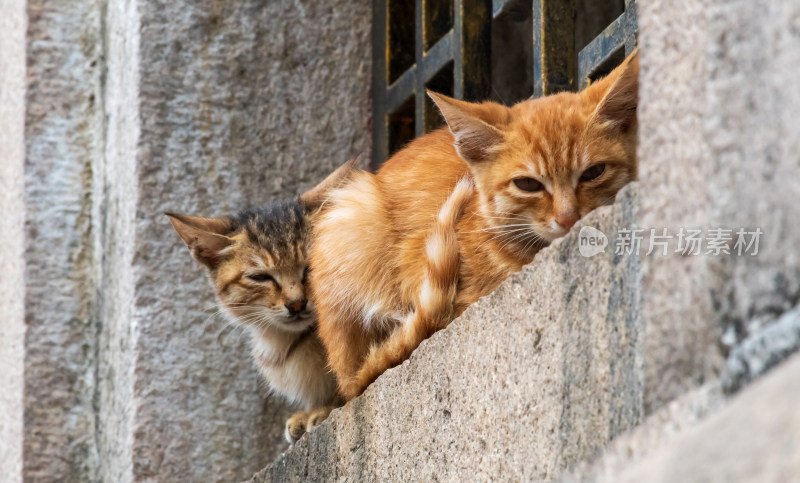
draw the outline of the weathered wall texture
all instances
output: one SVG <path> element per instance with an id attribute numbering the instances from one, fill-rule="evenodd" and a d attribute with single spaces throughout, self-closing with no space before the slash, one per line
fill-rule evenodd
<path id="1" fill-rule="evenodd" d="M 800 356 L 795 356 L 761 380 L 756 382 L 731 401 L 729 405 L 700 424 L 679 435 L 644 461 L 633 466 L 609 481 L 624 482 L 696 482 L 719 481 L 766 482 L 795 481 L 800 473 L 800 415 L 797 410 L 797 402 L 800 397 Z"/>
<path id="2" fill-rule="evenodd" d="M 406 481 L 457 480 L 469 476 L 470 481 L 516 480 L 528 481 L 552 478 L 605 446 L 610 439 L 638 423 L 642 417 L 641 351 L 643 331 L 638 322 L 639 258 L 615 255 L 612 249 L 587 260 L 578 253 L 577 230 L 540 253 L 530 265 L 471 308 L 444 331 L 423 343 L 407 363 L 386 373 L 361 396 L 333 414 L 330 422 L 316 429 L 265 470 L 255 476 L 254 481 Z M 635 221 L 636 194 L 633 185 L 623 191 L 617 204 L 594 212 L 582 222 L 608 233 Z"/>
<path id="3" fill-rule="evenodd" d="M 800 474 L 798 440 L 797 390 L 800 386 L 797 381 L 799 356 L 795 356 L 771 373 L 743 391 L 732 400 L 729 407 L 725 407 L 725 379 L 712 381 L 679 397 L 658 409 L 635 429 L 613 441 L 598 457 L 583 462 L 574 471 L 562 476 L 561 481 L 591 481 L 602 482 L 635 481 L 792 481 L 790 476 Z M 745 341 L 737 350 L 748 354 L 752 369 L 768 367 L 763 363 L 771 359 L 781 360 L 786 357 L 785 347 L 795 343 L 800 334 L 800 306 L 770 323 L 768 333 L 782 326 L 794 326 L 795 338 L 766 341 L 760 345 Z"/>
<path id="4" fill-rule="evenodd" d="M 136 150 L 141 129 L 138 102 L 140 76 L 139 41 L 141 29 L 137 2 L 115 2 L 107 5 L 104 43 L 107 62 L 107 72 L 105 80 L 104 111 L 106 115 L 106 136 L 103 157 L 94 165 L 98 178 L 94 185 L 97 228 L 103 257 L 99 264 L 100 269 L 99 302 L 94 313 L 100 322 L 99 345 L 102 349 L 98 363 L 98 449 L 100 465 L 96 478 L 101 481 L 128 482 L 133 480 L 133 435 L 139 394 L 135 389 L 134 371 L 137 358 L 138 325 L 133 322 L 133 308 L 135 297 L 133 250 L 138 199 Z"/>
<path id="5" fill-rule="evenodd" d="M 0 369 L 0 459 L 0 480 L 11 483 L 22 482 L 22 471 L 24 403 L 25 297 L 24 273 L 25 269 L 24 190 L 25 139 L 24 132 L 25 106 L 25 66 L 26 22 L 24 5 L 12 0 L 0 0 L 0 53 L 0 114 L 0 188 L 0 233 L 2 237 L 0 244 Z"/>
<path id="6" fill-rule="evenodd" d="M 641 228 L 669 228 L 673 234 L 680 227 L 763 229 L 758 256 L 734 257 L 690 256 L 648 257 L 644 268 L 643 311 L 647 322 L 646 379 L 646 406 L 650 412 L 695 385 L 717 377 L 731 348 L 800 301 L 800 232 L 796 221 L 800 218 L 800 144 L 795 116 L 800 108 L 800 92 L 793 85 L 800 72 L 800 4 L 788 1 L 756 3 L 745 1 L 697 0 L 678 3 L 645 1 L 640 6 L 641 86 L 640 120 L 641 206 Z"/>
<path id="7" fill-rule="evenodd" d="M 69 481 L 229 481 L 248 476 L 283 451 L 282 427 L 289 408 L 267 392 L 249 358 L 247 343 L 236 330 L 223 332 L 224 323 L 212 314 L 213 297 L 204 276 L 164 217 L 163 211 L 219 214 L 293 195 L 313 185 L 346 159 L 369 150 L 370 1 L 225 2 L 83 1 L 3 2 L 0 36 L 2 176 L 0 201 L 3 235 L 14 239 L 2 245 L 2 336 L 0 356 L 3 366 L 0 459 L 4 480 Z"/>
<path id="8" fill-rule="evenodd" d="M 709 384 L 682 397 L 657 411 L 640 426 L 614 441 L 600 458 L 581 465 L 576 471 L 562 476 L 558 481 L 567 482 L 697 482 L 720 481 L 765 482 L 794 481 L 800 472 L 800 443 L 797 437 L 800 427 L 797 405 L 800 388 L 800 356 L 795 355 L 761 380 L 755 382 L 723 406 L 723 395 L 718 385 Z"/>
<path id="9" fill-rule="evenodd" d="M 99 2 L 86 2 L 33 0 L 27 3 L 27 83 L 25 125 L 25 172 L 26 228 L 25 321 L 27 326 L 25 352 L 25 408 L 24 477 L 48 482 L 61 477 L 74 480 L 92 479 L 97 464 L 94 401 L 96 386 L 97 322 L 92 315 L 96 295 L 95 228 L 92 213 L 93 162 L 100 156 L 103 136 L 101 101 L 101 6 Z"/>

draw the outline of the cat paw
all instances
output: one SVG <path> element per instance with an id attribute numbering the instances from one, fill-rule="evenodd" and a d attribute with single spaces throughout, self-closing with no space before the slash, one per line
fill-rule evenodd
<path id="1" fill-rule="evenodd" d="M 316 426 L 320 424 L 325 421 L 333 409 L 335 409 L 335 406 L 324 406 L 315 409 L 309 412 L 308 417 L 306 424 L 306 431 L 310 431 Z"/>
<path id="2" fill-rule="evenodd" d="M 309 413 L 302 411 L 300 411 L 293 414 L 287 421 L 285 427 L 285 439 L 292 444 L 298 440 L 305 434 L 309 418 Z"/>

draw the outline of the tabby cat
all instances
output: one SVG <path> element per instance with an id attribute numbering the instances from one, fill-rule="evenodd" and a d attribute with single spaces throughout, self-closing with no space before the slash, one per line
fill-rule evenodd
<path id="1" fill-rule="evenodd" d="M 493 291 L 503 280 L 529 262 L 542 247 L 565 235 L 578 220 L 596 207 L 612 203 L 618 190 L 637 177 L 636 145 L 637 135 L 638 58 L 635 52 L 620 66 L 579 93 L 565 93 L 521 102 L 509 108 L 492 102 L 474 104 L 431 93 L 448 126 L 416 139 L 386 162 L 377 173 L 355 172 L 347 185 L 333 191 L 316 225 L 311 251 L 311 284 L 318 314 L 319 332 L 342 395 L 349 400 L 362 392 L 382 372 L 406 359 L 422 340 L 444 327 L 476 299 Z M 448 223 L 452 223 L 458 239 L 447 239 Z"/>
<path id="2" fill-rule="evenodd" d="M 306 431 L 326 418 L 329 412 L 340 403 L 334 378 L 328 369 L 324 349 L 317 335 L 313 305 L 308 299 L 308 248 L 314 214 L 324 200 L 326 193 L 346 179 L 352 172 L 355 160 L 339 168 L 318 186 L 298 198 L 274 203 L 257 209 L 244 211 L 235 216 L 210 218 L 168 213 L 170 221 L 197 261 L 206 267 L 220 306 L 231 321 L 246 328 L 251 338 L 253 356 L 262 374 L 272 389 L 303 409 L 292 416 L 286 423 L 286 439 L 293 443 Z"/>

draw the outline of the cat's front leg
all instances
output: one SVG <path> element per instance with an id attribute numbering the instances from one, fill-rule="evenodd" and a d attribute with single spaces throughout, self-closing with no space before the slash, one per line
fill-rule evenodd
<path id="1" fill-rule="evenodd" d="M 327 419 L 330 414 L 337 406 L 322 406 L 309 411 L 307 420 L 306 425 L 306 431 L 311 431 L 315 427 L 319 425 Z"/>
<path id="2" fill-rule="evenodd" d="M 323 406 L 315 408 L 307 412 L 303 411 L 299 411 L 295 413 L 287 420 L 285 428 L 285 437 L 288 442 L 293 444 L 301 438 L 306 432 L 310 432 L 313 428 L 319 425 L 326 420 L 332 411 L 339 406 L 329 405 L 331 406 Z"/>
<path id="3" fill-rule="evenodd" d="M 286 421 L 284 437 L 288 442 L 293 444 L 303 436 L 307 430 L 307 426 L 310 419 L 310 413 L 303 411 L 297 411 Z"/>

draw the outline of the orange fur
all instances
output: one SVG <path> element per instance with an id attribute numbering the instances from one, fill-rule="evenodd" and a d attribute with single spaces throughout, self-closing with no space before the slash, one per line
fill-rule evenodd
<path id="1" fill-rule="evenodd" d="M 376 174 L 356 172 L 347 185 L 330 193 L 329 201 L 316 223 L 311 256 L 311 284 L 319 317 L 319 332 L 343 396 L 348 399 L 357 395 L 382 372 L 406 359 L 422 340 L 443 327 L 478 298 L 493 291 L 506 277 L 531 261 L 540 248 L 567 233 L 574 223 L 594 208 L 612 203 L 618 189 L 636 178 L 636 111 L 638 84 L 638 59 L 634 53 L 624 64 L 580 93 L 563 93 L 506 107 L 490 102 L 474 104 L 431 94 L 449 126 L 417 139 L 390 159 Z M 473 179 L 475 190 L 463 198 L 454 187 L 463 178 Z M 465 215 L 442 222 L 438 215 L 447 212 L 449 204 Z M 431 239 L 446 238 L 440 250 L 429 250 Z"/>
<path id="2" fill-rule="evenodd" d="M 416 300 L 414 312 L 382 344 L 373 346 L 355 377 L 353 388 L 365 388 L 387 369 L 402 363 L 420 343 L 445 326 L 452 320 L 460 266 L 458 241 L 456 227 L 468 200 L 474 192 L 470 178 L 464 178 L 457 186 L 440 211 L 426 242 L 426 263 L 424 277 Z"/>

